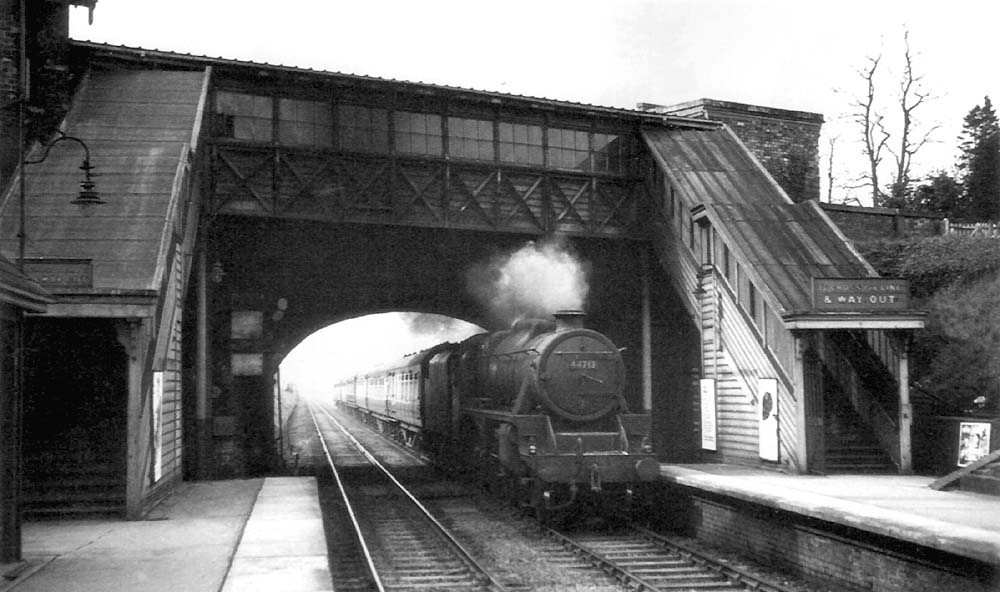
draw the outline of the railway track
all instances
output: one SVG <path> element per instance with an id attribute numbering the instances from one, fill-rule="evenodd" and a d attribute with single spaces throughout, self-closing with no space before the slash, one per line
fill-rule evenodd
<path id="1" fill-rule="evenodd" d="M 402 591 L 407 590 L 478 591 L 509 589 L 491 575 L 403 484 L 397 479 L 327 411 L 310 406 L 310 415 L 342 498 L 340 505 L 340 535 L 336 542 L 335 589 L 342 590 Z M 348 461 L 338 468 L 330 449 L 337 449 L 337 455 L 348 452 Z M 349 442 L 353 450 L 345 449 L 344 442 Z"/>
<path id="2" fill-rule="evenodd" d="M 543 526 L 543 532 L 549 537 L 558 541 L 567 549 L 615 579 L 628 589 L 649 592 L 665 590 L 696 590 L 700 592 L 739 592 L 751 590 L 761 592 L 791 592 L 790 588 L 713 559 L 696 551 L 673 539 L 636 526 L 609 532 L 589 532 L 566 534 Z"/>

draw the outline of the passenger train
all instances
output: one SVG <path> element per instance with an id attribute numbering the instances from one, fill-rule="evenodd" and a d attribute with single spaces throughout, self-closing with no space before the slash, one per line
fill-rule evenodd
<path id="1" fill-rule="evenodd" d="M 428 453 L 437 464 L 459 471 L 478 474 L 502 484 L 521 506 L 530 508 L 541 518 L 588 501 L 630 498 L 638 484 L 652 482 L 658 478 L 659 466 L 651 447 L 651 415 L 631 412 L 624 396 L 624 366 L 620 351 L 608 337 L 582 326 L 582 312 L 562 312 L 552 320 L 521 320 L 505 331 L 479 334 L 459 343 L 444 343 L 334 385 L 334 400 L 393 437 Z"/>

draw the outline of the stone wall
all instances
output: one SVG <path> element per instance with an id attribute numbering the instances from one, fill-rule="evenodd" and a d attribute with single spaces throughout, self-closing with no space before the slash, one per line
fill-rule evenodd
<path id="1" fill-rule="evenodd" d="M 819 138 L 824 116 L 820 114 L 708 99 L 701 99 L 673 106 L 662 106 L 642 103 L 638 105 L 638 109 L 672 115 L 702 118 L 726 123 L 782 187 L 793 201 L 800 202 L 820 198 Z"/>

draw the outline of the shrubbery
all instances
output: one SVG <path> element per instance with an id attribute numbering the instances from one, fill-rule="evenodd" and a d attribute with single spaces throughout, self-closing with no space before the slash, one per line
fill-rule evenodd
<path id="1" fill-rule="evenodd" d="M 909 279 L 914 297 L 925 298 L 954 283 L 972 281 L 1000 268 L 1000 240 L 956 235 L 949 235 L 903 241 L 881 241 L 864 244 L 859 246 L 867 260 L 884 276 Z"/>
<path id="2" fill-rule="evenodd" d="M 913 345 L 913 379 L 920 389 L 941 403 L 938 413 L 958 413 L 971 410 L 1000 413 L 1000 240 L 952 235 L 903 241 L 888 241 L 858 245 L 863 254 L 883 276 L 909 279 L 915 301 L 914 306 L 928 311 L 927 329 L 917 333 Z M 975 401 L 979 397 L 986 397 L 985 409 Z"/>

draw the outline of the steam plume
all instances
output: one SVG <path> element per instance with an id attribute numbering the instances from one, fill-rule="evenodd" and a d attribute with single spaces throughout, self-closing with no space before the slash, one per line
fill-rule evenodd
<path id="1" fill-rule="evenodd" d="M 563 240 L 557 238 L 536 243 L 532 241 L 513 253 L 497 257 L 487 264 L 477 266 L 471 270 L 468 276 L 470 291 L 490 312 L 497 321 L 508 324 L 518 318 L 551 316 L 556 311 L 566 309 L 583 309 L 589 289 L 587 281 L 587 266 L 573 254 Z"/>

